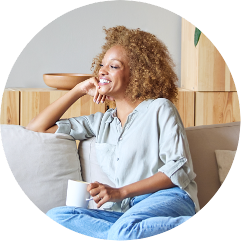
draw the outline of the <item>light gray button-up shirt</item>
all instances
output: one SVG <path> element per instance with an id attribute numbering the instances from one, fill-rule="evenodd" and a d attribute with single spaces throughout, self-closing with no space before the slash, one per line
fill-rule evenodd
<path id="1" fill-rule="evenodd" d="M 193 171 L 193 167 L 187 139 L 181 119 L 174 105 L 168 100 L 164 98 L 155 99 L 151 99 L 141 102 L 128 117 L 126 122 L 122 129 L 120 120 L 116 117 L 116 109 L 109 109 L 104 114 L 99 112 L 88 116 L 82 116 L 68 119 L 64 119 L 57 122 L 58 128 L 57 133 L 63 133 L 71 135 L 78 140 L 82 140 L 96 136 L 96 153 L 98 162 L 111 181 L 118 187 L 124 186 L 149 177 L 158 172 L 163 172 L 170 178 L 173 183 L 185 191 L 191 197 L 195 204 L 196 211 L 200 210 L 197 195 L 197 186 L 194 180 L 196 175 Z M 119 203 L 106 203 L 106 209 L 124 212 L 129 209 L 129 205 L 130 197 Z"/>

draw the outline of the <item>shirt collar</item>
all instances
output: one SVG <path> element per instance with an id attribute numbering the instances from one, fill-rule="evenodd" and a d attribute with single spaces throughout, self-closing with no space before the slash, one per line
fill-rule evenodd
<path id="1" fill-rule="evenodd" d="M 154 101 L 154 99 L 148 99 L 143 101 L 133 110 L 134 111 L 130 114 L 132 114 L 136 112 L 142 112 L 146 111 L 146 110 L 149 106 L 152 101 Z M 112 110 L 110 110 L 110 114 L 107 120 L 105 121 L 108 122 L 112 122 L 112 120 L 116 117 L 118 116 L 116 114 L 117 110 L 116 108 Z"/>
<path id="2" fill-rule="evenodd" d="M 133 113 L 134 112 L 142 112 L 146 111 L 146 110 L 149 106 L 152 101 L 154 101 L 154 99 L 148 99 L 143 101 L 134 109 Z"/>
<path id="3" fill-rule="evenodd" d="M 116 108 L 112 111 L 111 116 L 114 117 L 112 118 L 117 117 L 117 112 L 116 114 L 117 110 Z"/>
<path id="4" fill-rule="evenodd" d="M 116 117 L 116 108 L 114 109 L 110 109 L 108 110 L 110 113 L 109 117 L 107 118 L 106 123 L 109 123 L 113 121 L 114 117 Z"/>

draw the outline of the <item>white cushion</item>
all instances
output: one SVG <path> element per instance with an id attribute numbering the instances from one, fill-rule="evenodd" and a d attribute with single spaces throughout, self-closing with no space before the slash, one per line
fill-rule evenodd
<path id="1" fill-rule="evenodd" d="M 215 150 L 216 158 L 218 166 L 219 177 L 221 184 L 223 183 L 230 169 L 234 159 L 236 152 L 237 151 L 223 150 Z"/>
<path id="2" fill-rule="evenodd" d="M 39 133 L 28 130 L 21 126 L 13 125 L 1 125 L 2 141 L 7 160 L 14 176 L 25 193 L 40 210 L 46 212 L 52 208 L 65 205 L 68 179 L 78 180 L 82 180 L 78 153 L 75 140 L 71 136 L 64 134 Z"/>

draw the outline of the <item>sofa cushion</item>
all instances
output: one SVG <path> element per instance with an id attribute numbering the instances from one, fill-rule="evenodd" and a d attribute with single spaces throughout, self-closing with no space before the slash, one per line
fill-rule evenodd
<path id="1" fill-rule="evenodd" d="M 240 122 L 235 122 L 231 123 L 200 126 L 190 127 L 185 128 L 188 140 L 193 163 L 195 173 L 197 174 L 196 180 L 198 187 L 198 196 L 200 207 L 201 208 L 206 205 L 219 189 L 221 184 L 219 178 L 218 168 L 215 156 L 215 150 L 230 150 L 234 151 L 237 150 L 238 140 L 239 140 Z"/>
<path id="2" fill-rule="evenodd" d="M 216 158 L 218 166 L 219 178 L 219 179 L 221 183 L 222 184 L 226 177 L 230 169 L 234 159 L 236 152 L 237 151 L 223 150 L 215 150 Z"/>
<path id="3" fill-rule="evenodd" d="M 78 180 L 82 180 L 78 153 L 75 141 L 71 136 L 64 134 L 39 133 L 28 130 L 21 126 L 13 125 L 1 125 L 1 132 L 3 145 L 6 157 L 13 174 L 21 188 L 30 199 L 38 208 L 44 212 L 46 212 L 52 208 L 65 205 L 68 179 Z"/>

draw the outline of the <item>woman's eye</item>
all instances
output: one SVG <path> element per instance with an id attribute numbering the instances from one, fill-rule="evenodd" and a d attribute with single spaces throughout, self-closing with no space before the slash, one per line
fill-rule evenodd
<path id="1" fill-rule="evenodd" d="M 120 67 L 116 66 L 110 65 L 111 68 L 116 69 Z M 105 66 L 103 64 L 99 64 L 100 68 L 101 67 Z"/>

